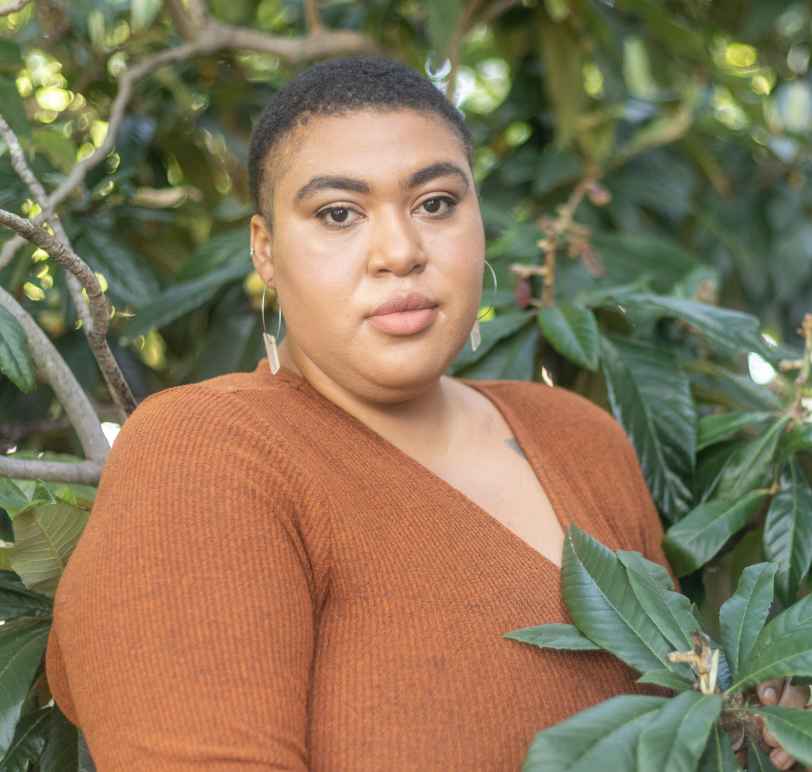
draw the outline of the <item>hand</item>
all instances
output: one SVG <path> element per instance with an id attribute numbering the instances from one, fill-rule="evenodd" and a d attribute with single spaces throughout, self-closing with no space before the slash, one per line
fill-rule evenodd
<path id="1" fill-rule="evenodd" d="M 778 705 L 791 708 L 806 708 L 810 695 L 810 688 L 806 686 L 798 686 L 790 684 L 790 679 L 779 679 L 766 680 L 758 685 L 756 692 L 761 703 L 765 705 Z M 763 739 L 772 749 L 768 756 L 773 764 L 778 770 L 789 770 L 796 762 L 795 758 L 782 749 L 774 736 L 767 730 L 765 724 L 763 732 Z"/>

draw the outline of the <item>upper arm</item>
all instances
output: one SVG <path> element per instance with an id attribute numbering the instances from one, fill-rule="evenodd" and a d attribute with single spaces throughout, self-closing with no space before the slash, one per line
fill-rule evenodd
<path id="1" fill-rule="evenodd" d="M 280 452 L 274 456 L 250 412 L 224 395 L 205 389 L 195 393 L 181 389 L 145 400 L 125 423 L 108 458 L 88 523 L 57 590 L 54 622 L 70 691 L 70 709 L 75 712 L 97 767 L 106 772 L 167 772 L 284 769 L 305 771 L 307 706 L 315 624 L 311 574 Z"/>

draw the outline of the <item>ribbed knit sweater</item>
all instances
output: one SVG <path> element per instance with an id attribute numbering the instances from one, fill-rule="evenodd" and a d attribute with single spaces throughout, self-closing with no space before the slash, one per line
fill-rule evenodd
<path id="1" fill-rule="evenodd" d="M 468 497 L 316 390 L 287 367 L 272 375 L 264 358 L 253 372 L 237 372 L 163 390 L 143 400 L 120 431 L 103 471 L 91 515 L 57 590 L 45 666 L 54 698 L 70 720 L 81 727 L 99 772 L 250 772 L 270 769 L 342 772 L 502 772 L 520 769 L 535 732 L 618 693 L 639 691 L 632 671 L 606 653 L 545 651 L 501 636 L 507 631 L 544 623 L 570 621 L 561 598 L 558 567 Z M 631 443 L 610 414 L 572 391 L 531 382 L 459 379 L 491 400 L 509 425 L 564 527 L 574 522 L 612 548 L 634 549 L 663 564 L 660 524 Z"/>

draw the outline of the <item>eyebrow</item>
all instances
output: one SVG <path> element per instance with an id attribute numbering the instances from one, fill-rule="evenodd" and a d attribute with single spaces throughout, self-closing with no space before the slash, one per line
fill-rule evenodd
<path id="1" fill-rule="evenodd" d="M 318 175 L 310 179 L 295 195 L 295 201 L 300 202 L 322 190 L 329 189 L 348 190 L 354 192 L 366 194 L 371 193 L 371 186 L 364 180 L 338 175 Z M 444 161 L 431 164 L 413 173 L 401 186 L 401 190 L 408 191 L 437 178 L 447 176 L 456 176 L 465 184 L 465 191 L 469 186 L 468 178 L 462 168 L 453 162 Z"/>

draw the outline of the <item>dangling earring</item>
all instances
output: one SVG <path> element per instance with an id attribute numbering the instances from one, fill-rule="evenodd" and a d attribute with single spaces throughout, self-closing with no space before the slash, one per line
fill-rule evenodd
<path id="1" fill-rule="evenodd" d="M 470 340 L 472 351 L 476 351 L 481 342 L 481 333 L 479 323 L 479 318 L 476 319 L 470 334 Z M 498 284 L 495 272 L 487 260 L 484 261 L 490 271 L 494 281 L 494 291 L 496 291 Z"/>
<path id="2" fill-rule="evenodd" d="M 277 339 L 281 326 L 281 307 L 278 306 L 278 320 L 276 336 L 269 334 L 266 329 L 264 314 L 265 297 L 267 288 L 267 284 L 263 289 L 261 307 L 262 316 L 263 336 L 266 352 L 271 372 L 275 375 L 280 368 L 279 352 L 277 346 Z"/>

